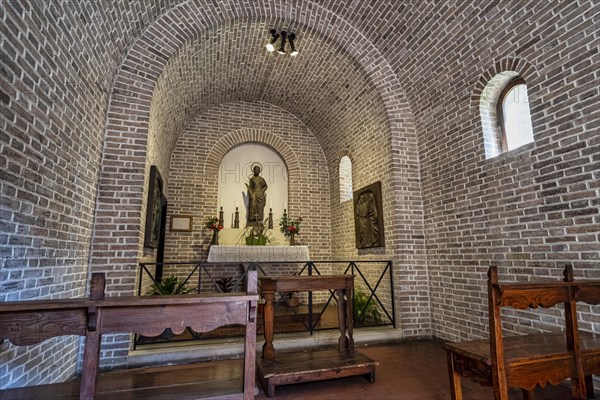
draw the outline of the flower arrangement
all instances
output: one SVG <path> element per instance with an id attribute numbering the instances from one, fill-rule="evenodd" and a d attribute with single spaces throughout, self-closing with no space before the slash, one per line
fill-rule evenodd
<path id="1" fill-rule="evenodd" d="M 266 245 L 267 242 L 271 242 L 267 235 L 268 231 L 267 224 L 268 220 L 266 218 L 264 222 L 251 225 L 248 225 L 245 229 L 245 239 L 246 245 Z"/>
<path id="2" fill-rule="evenodd" d="M 219 219 L 216 217 L 207 217 L 205 220 L 205 228 L 214 232 L 215 231 L 219 231 L 223 229 L 223 226 L 219 224 Z"/>
<path id="3" fill-rule="evenodd" d="M 292 236 L 290 235 L 300 234 L 300 226 L 303 219 L 300 217 L 296 219 L 292 219 L 288 218 L 287 214 L 284 214 L 279 223 L 280 227 L 280 231 L 286 236 Z"/>

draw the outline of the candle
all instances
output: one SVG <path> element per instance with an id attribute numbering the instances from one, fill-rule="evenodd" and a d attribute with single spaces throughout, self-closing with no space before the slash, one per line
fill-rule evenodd
<path id="1" fill-rule="evenodd" d="M 284 209 L 287 209 L 287 202 L 284 202 Z"/>
<path id="2" fill-rule="evenodd" d="M 239 202 L 236 198 L 236 207 L 239 207 Z"/>
<path id="3" fill-rule="evenodd" d="M 270 207 L 272 210 L 272 200 L 270 200 Z"/>

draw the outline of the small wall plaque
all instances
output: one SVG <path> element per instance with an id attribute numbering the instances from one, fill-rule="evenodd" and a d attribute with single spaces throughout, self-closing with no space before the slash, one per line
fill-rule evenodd
<path id="1" fill-rule="evenodd" d="M 170 231 L 179 232 L 191 232 L 192 228 L 193 216 L 173 215 L 170 218 Z"/>

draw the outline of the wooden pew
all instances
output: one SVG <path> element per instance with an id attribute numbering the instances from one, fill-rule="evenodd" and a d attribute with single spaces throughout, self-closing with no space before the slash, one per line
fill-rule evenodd
<path id="1" fill-rule="evenodd" d="M 89 299 L 76 299 L 46 300 L 3 303 L 0 312 L 0 341 L 7 339 L 15 345 L 32 345 L 56 336 L 69 335 L 86 336 L 79 398 L 84 399 L 94 399 L 99 365 L 101 338 L 103 334 L 119 332 L 131 332 L 149 336 L 156 336 L 169 327 L 176 334 L 181 334 L 187 326 L 197 332 L 207 332 L 224 325 L 238 324 L 245 326 L 245 353 L 243 393 L 227 398 L 254 399 L 255 377 L 256 309 L 258 299 L 256 271 L 249 271 L 247 292 L 209 295 L 185 295 L 140 297 L 136 296 L 104 298 L 105 274 L 92 274 L 91 291 Z"/>
<path id="2" fill-rule="evenodd" d="M 460 381 L 461 376 L 471 379 L 483 385 L 493 386 L 495 400 L 508 400 L 508 389 L 514 387 L 522 389 L 524 399 L 533 400 L 535 386 L 557 385 L 569 378 L 571 378 L 573 399 L 595 398 L 591 375 L 600 375 L 600 337 L 578 330 L 576 306 L 578 302 L 593 304 L 600 304 L 600 281 L 586 281 L 574 282 L 572 267 L 567 265 L 564 273 L 565 277 L 564 282 L 531 284 L 499 284 L 497 267 L 491 266 L 488 275 L 488 291 L 490 339 L 456 343 L 447 343 L 443 346 L 447 353 L 451 395 L 453 400 L 462 400 Z M 542 333 L 529 335 L 502 337 L 501 309 L 505 307 L 519 309 L 552 307 L 560 303 L 565 307 L 565 331 L 561 333 Z"/>

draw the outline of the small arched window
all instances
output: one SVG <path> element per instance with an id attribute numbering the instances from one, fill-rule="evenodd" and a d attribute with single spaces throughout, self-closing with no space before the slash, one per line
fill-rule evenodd
<path id="1" fill-rule="evenodd" d="M 352 164 L 351 160 L 348 156 L 344 156 L 340 159 L 339 168 L 339 176 L 340 198 L 340 203 L 344 202 L 353 198 L 352 185 Z"/>
<path id="2" fill-rule="evenodd" d="M 482 124 L 485 154 L 488 159 L 530 143 L 534 141 L 527 86 L 522 78 L 516 71 L 502 71 L 487 81 L 479 100 L 480 114 Z"/>
<path id="3" fill-rule="evenodd" d="M 498 124 L 501 135 L 502 150 L 506 152 L 529 143 L 533 142 L 533 133 L 527 88 L 524 80 L 519 76 L 509 82 L 500 95 L 497 108 Z"/>

